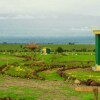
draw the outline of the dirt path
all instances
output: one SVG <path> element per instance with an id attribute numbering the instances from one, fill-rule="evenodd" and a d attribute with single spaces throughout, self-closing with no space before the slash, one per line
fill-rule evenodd
<path id="1" fill-rule="evenodd" d="M 67 83 L 63 81 L 46 81 L 36 80 L 32 80 L 17 78 L 7 76 L 3 76 L 2 78 L 1 76 L 2 80 L 0 80 L 0 90 L 4 91 L 2 92 L 7 91 L 7 93 L 11 92 L 15 94 L 20 95 L 19 97 L 32 96 L 34 96 L 34 100 L 78 100 L 80 99 L 76 96 L 74 96 L 72 92 L 74 92 L 72 88 L 74 87 L 72 86 Z"/>

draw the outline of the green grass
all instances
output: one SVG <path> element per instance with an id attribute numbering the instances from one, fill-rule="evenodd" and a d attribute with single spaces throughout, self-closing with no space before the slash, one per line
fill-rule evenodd
<path id="1" fill-rule="evenodd" d="M 80 69 L 72 70 L 68 72 L 69 71 L 65 71 L 65 73 L 69 74 L 69 75 L 77 78 L 83 80 L 92 79 L 98 81 L 100 81 L 100 73 L 98 72 L 96 72 L 92 71 L 92 68 L 88 68 L 90 69 Z M 91 72 L 90 70 L 91 69 Z"/>
<path id="2" fill-rule="evenodd" d="M 67 63 L 67 61 L 80 61 L 78 62 L 82 61 L 80 62 L 85 61 L 95 61 L 95 57 L 94 53 L 88 53 L 84 52 L 80 53 L 74 53 L 76 52 L 73 53 L 69 52 L 66 54 L 67 53 L 63 54 L 56 54 L 42 55 L 40 53 L 36 54 L 36 59 L 35 60 L 39 61 L 43 61 L 47 64 L 56 63 Z M 0 54 L 0 62 L 1 60 L 0 65 L 7 64 L 7 60 L 9 65 L 10 64 L 16 62 L 20 62 L 21 65 L 21 60 L 22 62 L 23 58 L 16 57 L 12 55 L 4 54 Z M 27 56 L 31 55 L 32 57 L 32 54 L 30 53 L 26 53 Z M 28 63 L 32 63 L 32 61 L 27 61 L 29 62 L 25 62 Z M 19 53 L 20 56 L 24 54 L 23 53 Z M 91 54 L 93 55 L 90 55 Z"/>
<path id="3" fill-rule="evenodd" d="M 55 72 L 59 69 L 52 69 L 50 70 L 44 71 L 39 73 L 38 75 L 45 78 L 47 80 L 62 80 L 63 82 L 64 78 L 61 77 Z"/>
<path id="4" fill-rule="evenodd" d="M 40 96 L 42 95 L 42 91 L 37 89 L 34 89 L 34 90 L 30 88 L 17 86 L 11 86 L 9 87 L 5 90 L 0 90 L 0 97 L 2 98 L 6 97 L 10 97 L 14 99 L 19 100 L 19 99 L 22 100 L 20 99 L 25 100 L 34 100 Z"/>
<path id="5" fill-rule="evenodd" d="M 76 50 L 80 50 L 84 49 L 88 50 L 86 51 L 91 50 L 89 51 L 94 50 L 95 46 L 96 45 L 90 44 L 77 44 L 73 45 L 65 44 L 43 44 L 40 46 L 44 47 L 48 47 L 52 49 L 51 50 L 55 51 L 58 47 L 61 47 L 65 50 L 73 51 L 74 52 Z"/>
<path id="6" fill-rule="evenodd" d="M 37 62 L 35 61 L 44 61 L 45 64 L 49 64 L 46 66 L 44 66 L 48 68 L 52 65 L 50 64 L 59 64 L 57 65 L 61 64 L 61 65 L 57 67 L 61 67 L 62 64 L 68 66 L 68 67 L 71 66 L 93 66 L 94 64 L 94 62 L 87 64 L 88 63 L 83 61 L 94 61 L 94 55 L 95 57 L 94 53 L 82 52 L 82 55 L 81 52 L 77 53 L 76 52 L 70 53 L 72 52 L 66 52 L 68 53 L 58 54 L 54 54 L 42 55 L 39 53 L 36 54 L 36 59 L 32 61 L 33 60 L 25 61 L 24 63 L 23 59 L 24 61 L 24 58 L 20 58 L 15 56 L 15 55 L 4 54 L 0 54 L 0 61 L 1 59 L 0 65 L 7 64 L 8 62 L 8 65 L 13 63 L 17 63 L 17 65 L 11 66 L 9 66 L 9 68 L 3 70 L 5 74 L 12 76 L 16 76 L 23 77 L 27 76 L 31 78 L 35 78 L 36 77 L 32 75 L 34 74 L 32 74 L 34 70 L 37 70 L 43 68 L 43 67 L 42 65 L 38 66 L 31 65 Z M 58 74 L 57 75 L 55 70 L 55 72 L 51 71 L 49 72 L 52 72 L 48 74 L 47 72 L 42 72 L 41 71 L 40 76 L 44 76 L 46 79 L 51 80 L 63 80 Z M 15 70 L 17 69 L 15 68 L 20 67 L 20 71 Z M 32 53 L 27 52 L 29 53 L 26 54 L 30 54 L 26 56 L 28 56 Z M 25 64 L 30 64 L 27 66 L 23 65 Z M 19 53 L 19 55 L 20 55 L 24 53 Z M 31 56 L 33 56 L 32 54 Z"/>
<path id="7" fill-rule="evenodd" d="M 24 76 L 27 74 L 31 76 L 33 71 L 37 69 L 43 68 L 43 66 L 31 66 L 32 64 L 37 62 L 38 61 L 44 61 L 45 64 L 49 64 L 48 65 L 44 67 L 50 67 L 50 65 L 55 64 L 63 64 L 67 66 L 78 66 L 87 65 L 94 66 L 95 64 L 95 53 L 91 51 L 95 50 L 94 49 L 94 45 L 83 45 L 77 44 L 78 45 L 59 44 L 41 44 L 41 48 L 46 47 L 52 48 L 50 49 L 53 51 L 55 51 L 58 47 L 62 47 L 65 51 L 66 50 L 68 51 L 61 54 L 60 54 L 52 52 L 51 54 L 45 55 L 41 55 L 41 52 L 36 52 L 36 56 L 35 57 L 34 52 L 24 52 L 25 50 L 25 48 L 24 48 L 26 44 L 0 44 L 0 50 L 3 52 L 0 52 L 0 66 L 9 63 L 7 64 L 18 63 L 17 65 L 10 66 L 8 70 L 6 70 L 5 74 L 8 74 L 6 75 L 0 75 L 0 97 L 10 97 L 18 99 L 27 100 L 67 100 L 93 100 L 93 93 L 76 92 L 74 89 L 73 85 L 68 83 L 56 73 L 57 69 L 48 70 L 46 71 L 40 72 L 37 74 L 41 77 L 43 77 L 47 80 L 44 81 L 31 79 L 27 79 L 12 77 L 6 76 L 8 75 L 17 76 Z M 99 80 L 99 73 L 95 72 L 91 72 L 80 70 L 75 71 L 77 72 L 73 71 L 71 74 L 69 73 L 71 75 L 76 75 L 74 76 L 81 79 L 85 79 L 90 78 L 89 75 L 92 75 L 91 79 L 92 78 L 98 80 Z M 18 57 L 17 57 L 14 55 L 22 56 L 24 55 L 33 57 L 34 60 L 24 61 L 22 61 L 26 59 Z M 83 61 L 93 61 L 92 63 L 88 64 L 85 62 Z M 89 52 L 81 52 L 83 49 L 87 51 Z M 13 50 L 13 52 L 9 52 L 9 50 Z M 27 66 L 23 64 L 31 64 Z M 79 51 L 79 52 L 75 52 L 75 51 Z M 20 69 L 19 67 L 20 65 Z"/>
<path id="8" fill-rule="evenodd" d="M 22 79 L 18 78 L 14 78 L 6 76 L 0 76 L 1 79 L 2 77 L 4 81 L 2 82 L 0 82 L 0 96 L 1 98 L 6 97 L 10 97 L 17 100 L 21 99 L 24 100 L 55 100 L 53 99 L 62 100 L 94 100 L 94 96 L 92 92 L 88 93 L 90 92 L 77 92 L 74 90 L 74 86 L 70 84 L 65 81 L 48 81 L 32 80 Z M 99 94 L 99 99 L 100 97 L 100 92 Z"/>
<path id="9" fill-rule="evenodd" d="M 8 51 L 8 50 L 21 51 L 23 50 L 23 47 L 25 47 L 25 44 L 0 44 L 0 50 Z"/>
<path id="10" fill-rule="evenodd" d="M 31 68 L 25 67 L 27 66 L 22 67 L 18 66 L 7 66 L 9 67 L 5 67 L 2 71 L 7 75 L 14 76 L 15 77 L 19 77 L 26 78 L 24 77 L 30 78 L 34 78 L 34 75 L 32 74 L 34 70 Z"/>
<path id="11" fill-rule="evenodd" d="M 20 62 L 24 60 L 23 58 L 16 57 L 11 55 L 5 54 L 0 54 L 0 65 L 7 64 L 11 64 L 15 62 Z"/>
<path id="12" fill-rule="evenodd" d="M 55 51 L 58 47 L 62 47 L 64 50 L 73 51 L 73 52 L 77 50 L 79 51 L 85 49 L 87 51 L 93 51 L 95 47 L 95 45 L 91 44 L 77 44 L 73 45 L 65 44 L 40 44 L 40 46 L 41 48 L 46 47 L 52 48 L 50 49 L 53 51 Z M 11 50 L 16 51 L 21 51 L 19 52 L 24 51 L 27 49 L 23 48 L 28 44 L 0 44 L 0 51 L 4 51 L 3 52 Z"/>
<path id="13" fill-rule="evenodd" d="M 45 55 L 37 54 L 37 58 L 42 60 L 43 59 L 44 59 L 45 63 L 55 62 L 59 62 L 72 61 L 95 61 L 95 54 L 91 52 L 92 53 L 85 52 L 79 53 L 73 52 L 75 53 L 68 52 L 64 54 L 51 54 Z"/>

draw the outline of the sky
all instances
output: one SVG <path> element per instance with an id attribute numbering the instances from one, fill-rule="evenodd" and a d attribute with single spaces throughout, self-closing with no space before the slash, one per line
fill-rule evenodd
<path id="1" fill-rule="evenodd" d="M 28 37 L 35 36 L 76 36 L 74 37 L 81 36 L 93 36 L 92 31 L 92 29 L 99 28 L 100 24 L 100 0 L 0 0 L 0 36 L 16 36 L 18 37 L 27 36 L 25 37 L 30 36 Z"/>

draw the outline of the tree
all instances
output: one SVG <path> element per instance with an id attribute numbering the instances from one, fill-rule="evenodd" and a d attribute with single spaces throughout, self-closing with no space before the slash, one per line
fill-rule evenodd
<path id="1" fill-rule="evenodd" d="M 32 54 L 31 57 L 32 55 L 32 61 L 35 60 L 36 60 L 36 49 L 39 49 L 39 45 L 35 44 L 29 44 L 24 48 L 30 49 Z M 32 52 L 33 51 L 35 52 Z"/>
<path id="2" fill-rule="evenodd" d="M 39 48 L 39 45 L 35 44 L 29 44 L 25 47 L 27 48 L 33 51 L 34 51 Z"/>
<path id="3" fill-rule="evenodd" d="M 56 52 L 60 53 L 64 52 L 63 48 L 62 47 L 58 47 L 56 50 Z"/>

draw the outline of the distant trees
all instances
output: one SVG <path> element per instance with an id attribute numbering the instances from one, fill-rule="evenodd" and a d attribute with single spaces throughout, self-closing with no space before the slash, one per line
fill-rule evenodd
<path id="1" fill-rule="evenodd" d="M 58 47 L 56 50 L 56 52 L 60 53 L 64 52 L 63 48 L 62 47 Z"/>
<path id="2" fill-rule="evenodd" d="M 69 42 L 68 44 L 70 45 L 74 45 L 76 43 Z"/>

